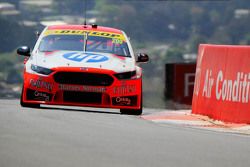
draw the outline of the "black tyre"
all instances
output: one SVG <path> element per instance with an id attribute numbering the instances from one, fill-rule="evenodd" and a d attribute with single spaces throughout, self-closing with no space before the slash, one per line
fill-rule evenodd
<path id="1" fill-rule="evenodd" d="M 138 109 L 120 109 L 121 114 L 132 115 L 141 115 L 142 113 L 142 108 Z"/>
<path id="2" fill-rule="evenodd" d="M 27 103 L 23 102 L 23 87 L 22 90 L 20 100 L 20 104 L 22 107 L 35 108 L 40 108 L 40 104 Z"/>

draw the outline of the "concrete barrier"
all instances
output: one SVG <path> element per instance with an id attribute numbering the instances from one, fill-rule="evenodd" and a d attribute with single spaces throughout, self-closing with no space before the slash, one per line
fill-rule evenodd
<path id="1" fill-rule="evenodd" d="M 250 46 L 242 46 L 220 45 L 214 45 L 202 44 L 199 48 L 197 62 L 194 91 L 192 103 L 192 113 L 197 114 L 206 115 L 214 119 L 228 122 L 241 123 L 250 123 Z"/>

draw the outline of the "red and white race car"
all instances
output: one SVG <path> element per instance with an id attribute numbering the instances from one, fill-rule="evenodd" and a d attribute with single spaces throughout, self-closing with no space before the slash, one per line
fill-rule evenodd
<path id="1" fill-rule="evenodd" d="M 22 107 L 40 107 L 40 104 L 53 105 L 61 105 L 82 106 L 106 108 L 119 108 L 121 113 L 139 115 L 142 113 L 142 70 L 137 63 L 149 61 L 147 54 L 140 54 L 135 57 L 130 43 L 126 34 L 122 31 L 117 29 L 92 25 L 61 25 L 59 26 L 49 26 L 45 28 L 39 37 L 32 52 L 29 47 L 23 46 L 17 49 L 17 54 L 30 57 L 25 63 L 23 87 L 20 102 Z"/>

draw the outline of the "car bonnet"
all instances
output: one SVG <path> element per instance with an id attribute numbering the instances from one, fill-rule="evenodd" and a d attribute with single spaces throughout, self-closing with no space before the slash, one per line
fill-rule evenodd
<path id="1" fill-rule="evenodd" d="M 31 61 L 31 63 L 36 65 L 52 69 L 52 68 L 65 67 L 82 67 L 95 68 L 102 69 L 111 70 L 115 72 L 122 72 L 135 70 L 135 60 L 131 57 L 126 57 L 118 56 L 114 54 L 104 53 L 91 52 L 73 51 L 54 51 L 52 52 L 42 52 L 36 53 L 33 57 Z"/>

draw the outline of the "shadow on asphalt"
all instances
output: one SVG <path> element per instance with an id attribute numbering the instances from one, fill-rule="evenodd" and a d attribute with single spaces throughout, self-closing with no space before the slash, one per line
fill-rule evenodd
<path id="1" fill-rule="evenodd" d="M 107 111 L 102 111 L 94 110 L 78 109 L 63 108 L 53 107 L 42 106 L 39 108 L 36 109 L 46 109 L 59 110 L 68 111 L 81 112 L 94 113 L 99 114 L 97 113 L 107 114 L 111 114 L 120 115 L 122 114 L 118 111 L 119 112 Z"/>

